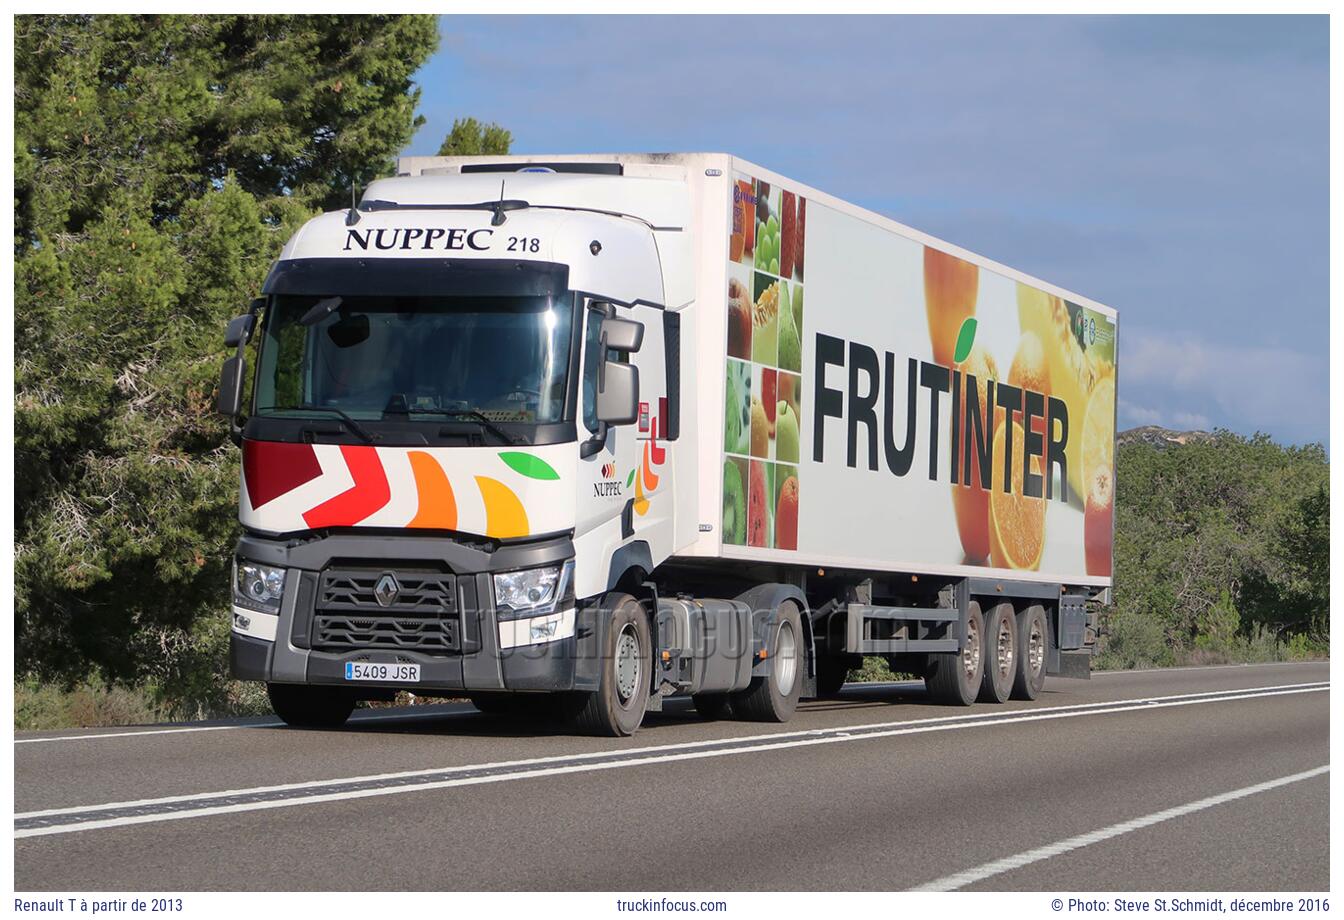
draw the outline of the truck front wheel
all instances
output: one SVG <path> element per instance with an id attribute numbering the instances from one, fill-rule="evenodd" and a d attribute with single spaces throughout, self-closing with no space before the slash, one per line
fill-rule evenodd
<path id="1" fill-rule="evenodd" d="M 306 685 L 267 683 L 267 691 L 271 706 L 275 714 L 288 725 L 296 727 L 317 728 L 337 728 L 345 723 L 355 707 L 355 699 L 351 694 L 339 688 Z"/>
<path id="2" fill-rule="evenodd" d="M 968 706 L 973 703 L 980 688 L 984 670 L 983 641 L 984 623 L 979 604 L 973 601 L 968 605 L 961 651 L 929 654 L 925 680 L 928 694 L 936 702 L 949 705 Z"/>
<path id="3" fill-rule="evenodd" d="M 635 598 L 627 594 L 609 594 L 603 606 L 612 611 L 603 647 L 599 690 L 580 695 L 574 721 L 576 728 L 586 733 L 611 736 L 630 736 L 642 723 L 648 703 L 652 655 L 649 623 L 643 607 Z"/>

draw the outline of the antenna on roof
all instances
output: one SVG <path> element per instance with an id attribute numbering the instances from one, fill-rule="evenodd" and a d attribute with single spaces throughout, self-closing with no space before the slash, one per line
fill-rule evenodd
<path id="1" fill-rule="evenodd" d="M 347 226 L 352 226 L 360 222 L 361 216 L 358 211 L 356 197 L 356 187 L 352 178 L 350 186 L 351 205 L 345 221 Z"/>
<path id="2" fill-rule="evenodd" d="M 494 215 L 491 222 L 491 226 L 500 226 L 504 224 L 507 218 L 505 211 L 505 200 L 504 196 L 505 190 L 505 180 L 501 180 L 501 189 L 499 202 L 494 209 Z"/>

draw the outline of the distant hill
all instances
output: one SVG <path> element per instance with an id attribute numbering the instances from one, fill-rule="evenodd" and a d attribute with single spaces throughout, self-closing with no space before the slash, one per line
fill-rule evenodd
<path id="1" fill-rule="evenodd" d="M 1212 433 L 1204 431 L 1178 431 L 1150 425 L 1133 428 L 1117 433 L 1116 440 L 1117 445 L 1125 445 L 1135 443 L 1146 443 L 1159 448 L 1176 445 L 1182 445 L 1193 442 L 1210 441 L 1215 437 Z"/>

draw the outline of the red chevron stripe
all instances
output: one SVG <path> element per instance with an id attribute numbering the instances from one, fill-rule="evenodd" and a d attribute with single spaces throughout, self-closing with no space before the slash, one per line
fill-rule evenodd
<path id="1" fill-rule="evenodd" d="M 355 483 L 351 488 L 319 505 L 304 514 L 304 521 L 313 528 L 352 526 L 367 518 L 385 506 L 390 500 L 390 487 L 384 470 L 373 446 L 346 445 L 341 447 L 341 452 Z"/>

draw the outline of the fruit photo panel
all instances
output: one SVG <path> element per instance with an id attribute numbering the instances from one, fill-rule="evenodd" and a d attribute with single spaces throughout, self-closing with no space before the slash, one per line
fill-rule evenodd
<path id="1" fill-rule="evenodd" d="M 784 464 L 776 464 L 775 472 L 773 546 L 778 549 L 797 550 L 799 496 L 799 484 L 797 467 Z"/>
<path id="2" fill-rule="evenodd" d="M 770 184 L 761 180 L 756 180 L 756 206 L 755 243 L 753 262 L 755 268 L 776 276 L 780 275 L 781 230 L 778 214 L 780 196 L 778 188 L 772 188 Z"/>
<path id="3" fill-rule="evenodd" d="M 797 373 L 801 371 L 802 357 L 802 331 L 803 285 L 795 282 L 791 286 L 788 282 L 780 281 L 780 292 L 778 308 L 776 359 L 779 368 Z"/>
<path id="4" fill-rule="evenodd" d="M 727 457 L 724 462 L 722 506 L 722 538 L 725 543 L 739 546 L 746 545 L 747 525 L 747 485 L 749 477 L 749 460 L 737 457 Z"/>
<path id="5" fill-rule="evenodd" d="M 783 292 L 783 281 L 759 271 L 753 274 L 752 343 L 751 360 L 770 366 L 777 366 L 779 317 L 782 297 L 788 296 Z"/>
<path id="6" fill-rule="evenodd" d="M 727 295 L 728 299 L 727 322 L 727 351 L 729 356 L 745 360 L 752 360 L 752 340 L 754 299 L 750 290 L 750 272 L 741 266 L 730 265 Z"/>
<path id="7" fill-rule="evenodd" d="M 773 536 L 775 464 L 753 459 L 750 463 L 747 492 L 747 545 L 760 548 L 770 548 L 773 544 Z"/>
<path id="8" fill-rule="evenodd" d="M 754 179 L 738 174 L 731 185 L 731 221 L 729 255 L 729 262 L 750 266 L 754 264 L 756 247 L 756 184 Z"/>
<path id="9" fill-rule="evenodd" d="M 750 454 L 752 431 L 752 364 L 728 358 L 726 368 L 726 395 L 724 437 L 724 449 L 726 453 L 743 455 Z"/>
<path id="10" fill-rule="evenodd" d="M 773 398 L 777 385 L 777 371 L 757 365 L 752 365 L 752 374 L 750 414 L 750 456 L 768 460 L 773 456 L 775 404 Z"/>

